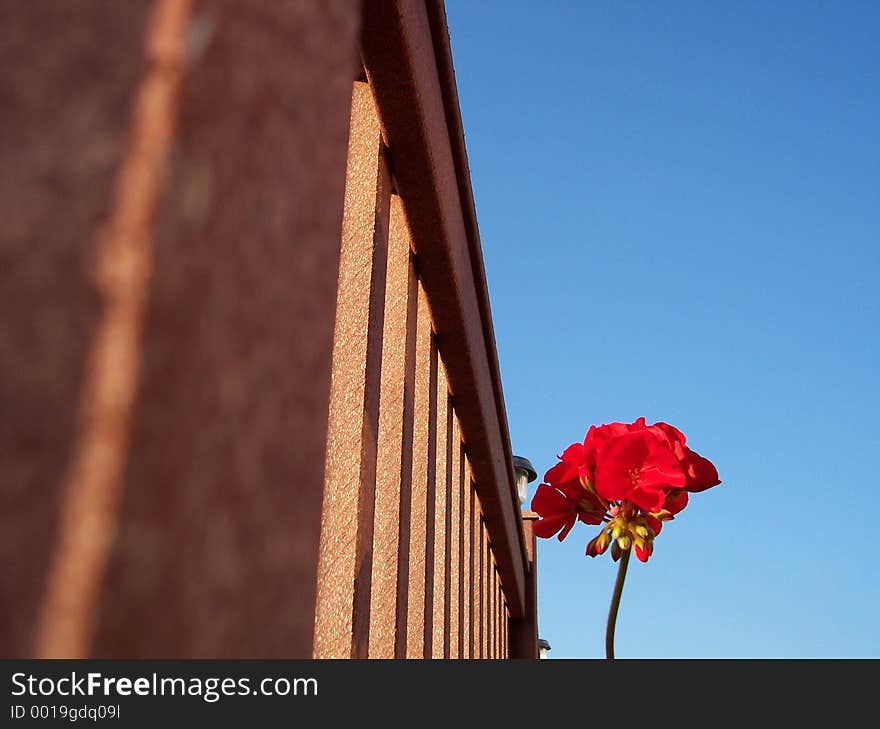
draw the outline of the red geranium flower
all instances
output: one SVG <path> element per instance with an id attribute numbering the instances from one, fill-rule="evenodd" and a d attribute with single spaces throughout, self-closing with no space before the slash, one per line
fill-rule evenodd
<path id="1" fill-rule="evenodd" d="M 558 533 L 560 542 L 566 537 L 578 519 L 588 524 L 605 524 L 600 534 L 587 545 L 587 555 L 594 556 L 604 553 L 610 544 L 614 560 L 632 547 L 640 560 L 647 561 L 653 551 L 653 538 L 661 532 L 663 522 L 673 519 L 688 503 L 688 492 L 702 491 L 720 483 L 717 471 L 712 463 L 687 447 L 685 436 L 675 427 L 663 422 L 648 426 L 644 417 L 629 424 L 616 422 L 599 426 L 591 426 L 583 442 L 570 445 L 560 457 L 560 462 L 548 470 L 533 499 L 532 508 L 542 518 L 533 525 L 536 536 L 549 537 Z"/>
<path id="2" fill-rule="evenodd" d="M 700 492 L 720 483 L 715 465 L 687 446 L 684 433 L 663 421 L 648 426 L 644 417 L 629 424 L 618 422 L 590 427 L 583 442 L 571 444 L 562 454 L 558 463 L 548 470 L 532 501 L 532 508 L 541 518 L 534 523 L 533 531 L 538 536 L 547 538 L 557 534 L 560 542 L 568 535 L 577 521 L 601 526 L 599 533 L 587 543 L 586 554 L 593 558 L 610 550 L 612 559 L 620 562 L 606 630 L 606 656 L 614 658 L 614 629 L 621 595 L 631 552 L 643 563 L 653 554 L 655 537 L 661 532 L 664 522 L 671 520 L 687 506 L 690 493 Z"/>

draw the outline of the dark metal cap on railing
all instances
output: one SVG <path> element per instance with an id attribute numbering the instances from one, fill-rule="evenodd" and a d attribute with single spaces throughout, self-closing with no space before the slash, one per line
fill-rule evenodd
<path id="1" fill-rule="evenodd" d="M 537 473 L 529 460 L 520 456 L 513 456 L 512 460 L 516 477 L 517 489 L 520 505 L 524 504 L 527 498 L 527 484 L 537 479 Z"/>

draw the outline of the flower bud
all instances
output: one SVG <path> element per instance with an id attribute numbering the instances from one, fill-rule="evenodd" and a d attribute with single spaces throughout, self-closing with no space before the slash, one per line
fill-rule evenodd
<path id="1" fill-rule="evenodd" d="M 588 543 L 586 550 L 586 555 L 592 557 L 603 554 L 607 549 L 610 542 L 610 538 L 607 533 L 603 531 Z"/>

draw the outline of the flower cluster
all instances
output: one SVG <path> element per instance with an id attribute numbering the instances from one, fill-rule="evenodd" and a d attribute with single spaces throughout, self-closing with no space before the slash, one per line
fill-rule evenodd
<path id="1" fill-rule="evenodd" d="M 720 483 L 715 465 L 686 446 L 686 437 L 675 427 L 663 422 L 647 425 L 643 417 L 630 424 L 612 423 L 590 428 L 583 443 L 574 443 L 565 450 L 558 463 L 546 473 L 534 496 L 531 507 L 541 518 L 534 524 L 534 534 L 547 539 L 558 533 L 558 539 L 563 541 L 578 520 L 589 525 L 603 525 L 599 534 L 587 544 L 586 554 L 593 557 L 603 553 L 611 546 L 612 557 L 616 562 L 623 552 L 632 548 L 639 560 L 645 563 L 653 552 L 653 542 L 665 521 L 669 521 L 687 505 L 689 493 L 700 492 Z"/>

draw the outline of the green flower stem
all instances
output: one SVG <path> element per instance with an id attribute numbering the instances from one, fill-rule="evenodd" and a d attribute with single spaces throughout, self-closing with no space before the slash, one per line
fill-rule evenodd
<path id="1" fill-rule="evenodd" d="M 630 547 L 622 552 L 620 559 L 618 572 L 609 611 L 606 632 L 606 659 L 614 659 L 614 637 L 617 615 L 632 547 Z"/>

